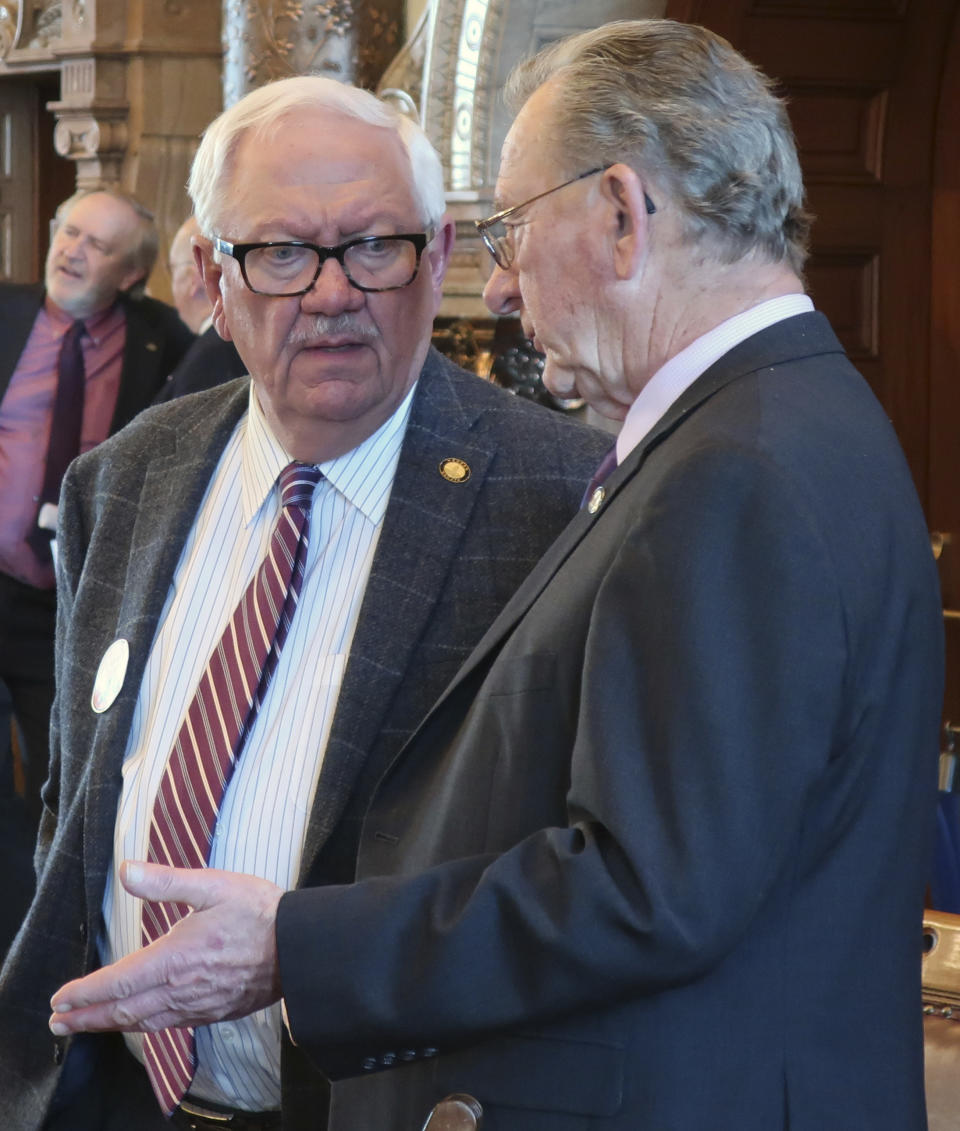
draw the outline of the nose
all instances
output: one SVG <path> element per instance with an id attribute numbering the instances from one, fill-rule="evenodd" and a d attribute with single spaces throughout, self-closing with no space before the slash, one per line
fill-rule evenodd
<path id="1" fill-rule="evenodd" d="M 516 272 L 511 269 L 504 269 L 495 264 L 493 270 L 486 283 L 483 292 L 483 299 L 489 310 L 496 315 L 504 315 L 516 312 L 523 306 Z"/>
<path id="2" fill-rule="evenodd" d="M 329 315 L 362 308 L 366 300 L 366 294 L 351 284 L 339 262 L 331 255 L 323 264 L 319 275 L 310 290 L 301 296 L 301 308 L 307 313 L 317 313 Z"/>
<path id="3" fill-rule="evenodd" d="M 83 242 L 83 238 L 81 234 L 76 232 L 75 233 L 59 232 L 61 249 L 67 256 L 74 257 L 80 254 Z"/>

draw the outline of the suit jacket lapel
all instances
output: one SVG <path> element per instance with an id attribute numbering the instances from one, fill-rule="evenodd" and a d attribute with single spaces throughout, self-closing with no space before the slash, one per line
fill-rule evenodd
<path id="1" fill-rule="evenodd" d="M 23 285 L 9 284 L 0 295 L 0 400 L 1 402 L 33 327 L 34 322 L 44 298 L 44 288 L 40 285 Z"/>
<path id="2" fill-rule="evenodd" d="M 743 376 L 783 362 L 844 350 L 825 317 L 816 311 L 786 319 L 769 327 L 738 344 L 693 382 L 607 480 L 604 506 L 595 516 L 582 509 L 549 549 L 481 640 L 436 705 L 444 702 L 477 667 L 485 663 L 542 592 L 568 557 L 602 516 L 614 496 L 638 474 L 650 452 L 682 424 L 684 420 L 724 387 Z"/>
<path id="3" fill-rule="evenodd" d="M 125 340 L 119 389 L 110 428 L 111 435 L 132 419 L 144 405 L 144 390 L 156 387 L 159 383 L 157 372 L 163 356 L 163 343 L 157 331 L 144 316 L 141 306 L 134 300 L 121 295 L 120 300 L 124 308 L 126 321 Z"/>
<path id="4" fill-rule="evenodd" d="M 85 835 L 91 907 L 102 897 L 96 877 L 105 874 L 113 848 L 113 830 L 121 781 L 120 770 L 147 660 L 175 570 L 210 479 L 225 446 L 247 404 L 246 385 L 241 390 L 221 388 L 212 406 L 210 398 L 168 424 L 158 424 L 153 457 L 148 460 L 142 478 L 131 476 L 125 487 L 136 518 L 127 530 L 115 527 L 115 537 L 128 540 L 117 545 L 116 554 L 127 570 L 114 614 L 113 640 L 122 636 L 129 642 L 130 654 L 123 687 L 113 706 L 99 718 L 94 736 L 91 781 L 85 820 L 93 835 Z M 90 658 L 95 667 L 100 656 Z"/>
<path id="5" fill-rule="evenodd" d="M 428 623 L 474 508 L 496 447 L 484 447 L 470 431 L 477 414 L 463 407 L 437 354 L 430 352 L 419 380 L 384 523 L 365 592 L 308 825 L 301 868 L 303 878 L 341 816 L 357 778 L 381 732 L 389 728 L 411 666 L 411 658 Z M 439 474 L 440 463 L 448 457 L 462 457 L 471 469 L 467 482 L 452 483 Z"/>

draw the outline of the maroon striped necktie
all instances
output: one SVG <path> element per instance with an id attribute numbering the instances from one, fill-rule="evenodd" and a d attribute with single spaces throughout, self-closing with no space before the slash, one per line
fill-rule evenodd
<path id="1" fill-rule="evenodd" d="M 226 787 L 269 684 L 293 618 L 303 578 L 308 541 L 308 519 L 313 491 L 322 474 L 316 467 L 292 462 L 280 473 L 281 511 L 267 552 L 208 661 L 181 727 L 157 792 L 149 832 L 148 861 L 184 868 L 206 867 L 213 833 Z M 145 1034 L 144 1053 L 148 1075 L 161 1107 L 168 1116 L 185 1096 L 197 1066 L 194 1029 L 180 1028 Z M 184 904 L 143 902 L 140 939 L 144 947 L 164 934 L 190 910 Z"/>

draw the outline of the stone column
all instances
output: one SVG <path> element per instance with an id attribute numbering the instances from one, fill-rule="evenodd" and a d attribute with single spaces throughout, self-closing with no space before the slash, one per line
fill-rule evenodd
<path id="1" fill-rule="evenodd" d="M 223 91 L 225 107 L 231 105 L 249 91 L 275 79 L 302 74 L 319 74 L 373 89 L 401 45 L 405 0 L 322 0 L 308 3 L 301 0 L 223 0 L 223 30 L 224 52 Z"/>

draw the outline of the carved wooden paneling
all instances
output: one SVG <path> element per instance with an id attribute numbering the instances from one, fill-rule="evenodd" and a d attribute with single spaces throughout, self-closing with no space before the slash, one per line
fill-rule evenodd
<path id="1" fill-rule="evenodd" d="M 825 19 L 845 19 L 854 18 L 876 20 L 903 17 L 909 0 L 810 0 L 806 3 L 795 0 L 761 0 L 751 8 L 752 15 L 795 15 Z"/>
<path id="2" fill-rule="evenodd" d="M 875 87 L 855 87 L 804 86 L 785 83 L 791 119 L 802 157 L 805 179 L 808 185 L 817 180 L 876 183 L 881 179 L 882 144 L 886 102 L 886 91 Z"/>
<path id="3" fill-rule="evenodd" d="M 947 535 L 940 561 L 945 597 L 960 604 L 960 492 L 957 487 L 960 458 L 960 280 L 960 152 L 956 129 L 960 116 L 960 4 L 952 0 L 671 0 L 666 14 L 712 26 L 777 79 L 789 97 L 815 221 L 809 279 L 816 303 L 828 314 L 893 421 L 903 445 L 932 528 Z M 947 620 L 947 718 L 960 718 L 960 607 Z"/>
<path id="4" fill-rule="evenodd" d="M 809 289 L 819 309 L 830 310 L 832 324 L 845 348 L 857 364 L 878 359 L 880 338 L 878 319 L 879 303 L 879 265 L 878 248 L 859 252 L 821 253 L 813 256 L 807 266 L 807 278 Z"/>

